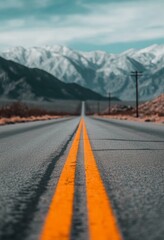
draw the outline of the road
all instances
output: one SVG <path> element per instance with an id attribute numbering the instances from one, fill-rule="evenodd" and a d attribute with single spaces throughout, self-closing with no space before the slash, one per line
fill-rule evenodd
<path id="1" fill-rule="evenodd" d="M 90 118 L 86 116 L 82 118 L 78 117 L 2 126 L 0 128 L 0 239 L 7 240 L 30 240 L 75 239 L 82 240 L 93 239 L 104 240 L 108 239 L 115 240 L 163 240 L 164 230 L 164 126 L 150 123 L 142 123 L 114 120 L 108 120 L 100 118 Z"/>

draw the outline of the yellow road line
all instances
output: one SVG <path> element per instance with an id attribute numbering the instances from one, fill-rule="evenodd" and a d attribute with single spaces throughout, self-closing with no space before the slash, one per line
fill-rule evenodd
<path id="1" fill-rule="evenodd" d="M 57 187 L 52 200 L 47 217 L 46 218 L 40 238 L 40 240 L 68 240 L 70 237 L 72 219 L 73 211 L 73 204 L 75 184 L 75 172 L 77 157 L 77 155 L 82 127 L 83 123 L 81 122 L 84 120 L 81 120 L 77 131 L 73 142 L 69 153 L 65 164 L 58 182 Z"/>
<path id="2" fill-rule="evenodd" d="M 122 238 L 118 228 L 117 225 L 115 217 L 113 213 L 111 205 L 109 200 L 98 169 L 92 150 L 85 123 L 83 125 L 84 153 L 84 158 L 86 177 L 86 183 L 87 201 L 88 213 L 89 229 L 90 239 L 93 240 L 121 240 Z"/>

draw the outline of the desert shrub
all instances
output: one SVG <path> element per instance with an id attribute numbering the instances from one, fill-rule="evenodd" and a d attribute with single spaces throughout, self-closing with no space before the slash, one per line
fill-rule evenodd
<path id="1" fill-rule="evenodd" d="M 23 117 L 38 116 L 42 116 L 47 114 L 47 111 L 45 110 L 34 108 L 29 108 L 26 104 L 18 102 L 14 102 L 16 103 L 13 103 L 9 105 L 3 106 L 0 110 L 0 116 L 3 117 L 9 118 L 15 116 Z"/>
<path id="2" fill-rule="evenodd" d="M 29 117 L 33 116 L 35 117 L 47 115 L 53 116 L 58 115 L 67 116 L 65 115 L 70 115 L 66 112 L 60 111 L 62 112 L 56 112 L 54 109 L 53 111 L 47 110 L 43 108 L 37 107 L 30 107 L 23 103 L 19 102 L 14 102 L 16 103 L 9 104 L 4 106 L 0 108 L 0 117 L 9 118 L 16 116 L 23 117 Z M 75 112 L 71 114 L 72 115 L 79 115 L 81 106 L 79 105 L 75 111 Z"/>
<path id="3" fill-rule="evenodd" d="M 0 116 L 3 117 L 9 118 L 13 116 L 27 117 L 28 115 L 28 107 L 25 105 L 21 103 L 17 102 L 15 103 L 14 103 L 10 105 L 3 106 L 0 110 Z"/>

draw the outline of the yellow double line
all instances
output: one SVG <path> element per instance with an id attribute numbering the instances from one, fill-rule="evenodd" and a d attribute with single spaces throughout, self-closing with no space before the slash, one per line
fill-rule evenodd
<path id="1" fill-rule="evenodd" d="M 82 119 L 80 123 L 70 150 L 65 164 L 58 182 L 57 187 L 52 200 L 43 228 L 40 238 L 40 240 L 70 240 L 71 227 L 73 214 L 73 205 L 75 186 L 75 174 L 76 168 L 77 156 L 81 133 L 83 128 L 84 150 L 84 157 L 86 180 L 87 205 L 88 213 L 89 237 L 92 240 L 122 240 L 121 235 L 117 226 L 116 220 L 108 197 L 102 181 L 100 175 L 92 150 L 86 127 L 84 120 Z"/>

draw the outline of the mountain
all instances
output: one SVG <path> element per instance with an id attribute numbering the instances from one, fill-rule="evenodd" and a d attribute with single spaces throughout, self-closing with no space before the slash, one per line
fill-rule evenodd
<path id="1" fill-rule="evenodd" d="M 76 83 L 84 87 L 86 87 L 103 95 L 107 96 L 109 92 L 114 96 L 126 100 L 133 100 L 135 97 L 135 79 L 130 76 L 131 71 L 143 71 L 143 76 L 139 78 L 139 95 L 141 100 L 151 99 L 164 92 L 164 45 L 153 45 L 147 48 L 139 50 L 131 49 L 120 54 L 110 54 L 102 51 L 88 52 L 78 52 L 62 46 L 57 46 L 49 47 L 51 46 L 27 48 L 19 47 L 10 49 L 1 53 L 0 55 L 6 59 L 12 60 L 31 68 L 38 68 L 46 71 L 66 83 Z"/>
<path id="2" fill-rule="evenodd" d="M 105 99 L 105 98 L 89 89 L 82 87 L 75 83 L 66 83 L 68 84 L 62 82 L 52 75 L 42 70 L 35 68 L 32 69 L 19 64 L 12 61 L 4 59 L 0 56 L 0 98 L 6 99 L 27 100 L 48 101 L 52 101 L 55 99 L 60 99 L 93 100 L 101 100 Z"/>

